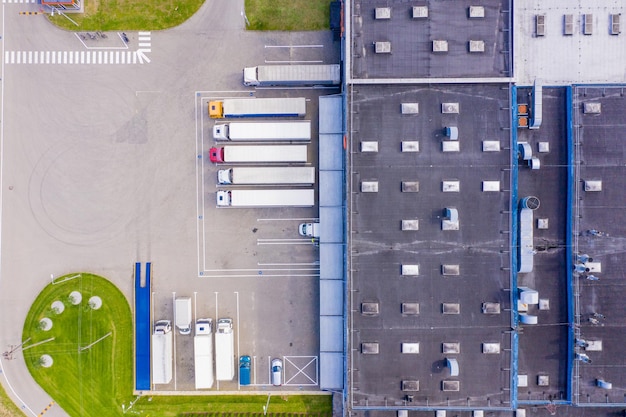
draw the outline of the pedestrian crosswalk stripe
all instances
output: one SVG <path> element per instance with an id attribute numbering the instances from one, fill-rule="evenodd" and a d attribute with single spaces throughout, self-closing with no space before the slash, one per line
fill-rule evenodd
<path id="1" fill-rule="evenodd" d="M 4 64 L 15 64 L 48 65 L 53 64 L 57 65 L 61 64 L 72 65 L 122 65 L 150 63 L 150 61 L 145 54 L 150 52 L 150 49 L 140 49 L 139 51 L 123 50 L 109 51 L 95 50 L 69 51 L 5 51 L 4 60 Z M 138 54 L 142 55 L 140 60 Z"/>

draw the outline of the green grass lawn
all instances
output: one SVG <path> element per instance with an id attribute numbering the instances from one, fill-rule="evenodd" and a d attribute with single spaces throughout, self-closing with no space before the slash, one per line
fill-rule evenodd
<path id="1" fill-rule="evenodd" d="M 80 278 L 64 280 L 76 274 L 56 279 L 57 284 L 49 284 L 40 294 L 32 305 L 24 325 L 24 340 L 29 339 L 25 344 L 24 357 L 29 370 L 39 385 L 64 409 L 72 416 L 123 416 L 122 404 L 127 406 L 136 398 L 133 394 L 133 368 L 131 311 L 125 297 L 116 287 L 104 278 L 89 274 L 81 274 Z M 189 412 L 224 412 L 261 413 L 267 400 L 267 396 L 151 396 L 147 393 L 133 405 L 131 414 L 154 417 L 173 417 Z M 330 415 L 332 408 L 331 397 L 326 395 L 308 396 L 281 396 L 277 393 L 271 397 L 268 415 L 278 413 L 302 413 Z M 102 307 L 96 310 L 90 307 L 88 301 L 94 295 L 102 298 Z M 80 291 L 83 301 L 78 305 L 73 305 L 69 296 L 72 291 Z M 65 309 L 60 315 L 51 309 L 54 301 L 61 301 Z M 44 317 L 52 320 L 52 327 L 47 331 L 39 324 Z M 49 355 L 54 362 L 50 367 L 43 366 L 41 355 Z M 101 341 L 88 346 L 105 336 Z"/>
<path id="2" fill-rule="evenodd" d="M 2 386 L 0 386 L 0 417 L 23 417 L 25 416 L 14 403 L 10 399 Z"/>
<path id="3" fill-rule="evenodd" d="M 156 1 L 140 0 L 84 0 L 85 4 L 85 13 L 68 13 L 67 15 L 79 25 L 77 26 L 65 17 L 56 15 L 49 18 L 53 23 L 69 30 L 85 31 L 140 30 L 157 30 L 169 28 L 179 25 L 191 17 L 200 7 L 205 0 L 160 0 Z"/>
<path id="4" fill-rule="evenodd" d="M 55 339 L 24 351 L 24 357 L 29 370 L 37 382 L 71 415 L 116 415 L 121 413 L 121 404 L 132 400 L 132 329 L 130 308 L 126 300 L 116 287 L 108 281 L 95 275 L 83 274 L 81 278 L 72 279 L 55 285 L 49 284 L 37 298 L 32 306 L 24 326 L 23 337 L 30 340 L 27 346 L 53 338 Z M 103 300 L 102 308 L 95 310 L 89 307 L 88 299 L 95 294 Z M 82 293 L 82 303 L 73 306 L 68 297 L 73 290 Z M 54 301 L 62 301 L 66 309 L 60 314 L 53 312 L 51 306 Z M 51 355 L 53 363 L 49 369 L 41 365 L 40 359 L 43 354 Z M 44 317 L 52 319 L 52 328 L 47 331 L 42 330 L 39 324 Z M 106 338 L 90 347 L 85 347 L 108 334 Z"/>
<path id="5" fill-rule="evenodd" d="M 318 30 L 329 29 L 330 25 L 330 0 L 245 0 L 245 12 L 250 24 L 247 29 L 254 30 L 266 30 L 299 31 Z"/>

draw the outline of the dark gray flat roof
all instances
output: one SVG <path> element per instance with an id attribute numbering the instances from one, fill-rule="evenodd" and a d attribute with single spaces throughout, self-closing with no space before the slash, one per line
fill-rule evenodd
<path id="1" fill-rule="evenodd" d="M 357 0 L 352 3 L 353 25 L 352 31 L 353 45 L 352 53 L 354 78 L 421 78 L 444 77 L 496 77 L 509 76 L 508 72 L 510 55 L 508 38 L 510 13 L 508 0 L 490 0 L 478 2 L 471 0 L 462 0 L 451 2 L 415 1 L 391 3 L 379 0 Z M 412 18 L 412 6 L 428 6 L 428 18 Z M 470 53 L 468 45 L 469 40 L 484 40 L 484 52 Z M 484 18 L 470 18 L 468 13 L 469 7 L 479 4 L 484 8 Z M 380 7 L 391 7 L 391 19 L 375 19 L 375 9 Z M 433 52 L 432 40 L 448 40 L 448 52 Z M 374 42 L 391 42 L 391 53 L 375 53 Z"/>
<path id="2" fill-rule="evenodd" d="M 626 386 L 626 356 L 623 349 L 626 344 L 626 304 L 624 300 L 626 261 L 626 176 L 626 143 L 624 139 L 624 129 L 626 125 L 626 99 L 624 87 L 580 87 L 573 90 L 574 107 L 574 138 L 577 143 L 579 173 L 577 186 L 579 207 L 575 230 L 579 233 L 575 240 L 575 253 L 587 254 L 600 264 L 601 272 L 591 272 L 600 279 L 594 282 L 581 276 L 578 280 L 580 295 L 577 311 L 580 327 L 580 338 L 587 341 L 602 341 L 602 351 L 590 351 L 579 349 L 591 359 L 591 364 L 580 363 L 578 368 L 579 374 L 578 397 L 580 402 L 605 403 L 626 403 L 623 389 L 614 389 Z M 584 180 L 602 180 L 602 191 L 584 192 Z M 583 104 L 591 102 L 601 103 L 601 114 L 584 114 L 582 110 Z M 597 378 L 613 384 L 612 390 L 598 388 L 595 384 Z M 602 315 L 595 324 L 589 320 L 595 312 Z M 601 234 L 595 237 L 589 230 L 597 230 Z"/>
<path id="3" fill-rule="evenodd" d="M 509 211 L 510 207 L 510 116 L 507 90 L 495 85 L 459 85 L 425 88 L 412 86 L 398 87 L 359 86 L 354 93 L 350 116 L 353 130 L 351 156 L 351 278 L 353 293 L 352 333 L 354 377 L 353 406 L 378 406 L 403 400 L 405 394 L 414 394 L 413 406 L 429 404 L 466 404 L 468 396 L 477 404 L 509 407 L 510 329 Z M 446 126 L 458 126 L 460 152 L 442 152 L 442 142 L 450 142 L 443 133 Z M 441 231 L 444 207 L 455 207 L 459 212 L 459 230 Z M 446 357 L 457 358 L 460 370 L 459 377 L 451 377 L 442 364 Z M 482 302 L 500 302 L 502 313 L 493 315 L 482 314 Z M 373 316 L 361 314 L 361 302 L 378 302 L 380 312 Z M 420 354 L 399 353 L 403 342 L 420 342 Z M 401 380 L 419 380 L 419 392 L 401 392 Z M 419 316 L 402 315 L 402 303 L 419 303 Z M 361 343 L 379 342 L 379 354 L 360 354 Z M 500 354 L 482 354 L 482 342 L 500 343 Z M 460 342 L 459 354 L 443 354 L 442 342 Z M 443 380 L 456 380 L 461 383 L 459 392 L 441 391 Z M 401 103 L 419 103 L 419 114 L 401 114 Z M 419 219 L 419 230 L 401 231 L 401 220 Z M 361 141 L 378 141 L 378 152 L 360 152 Z M 401 276 L 402 265 L 419 265 L 419 276 Z M 419 192 L 402 192 L 402 181 L 419 181 Z M 460 113 L 442 114 L 442 103 L 459 103 Z M 402 152 L 402 141 L 419 142 L 419 152 Z M 443 303 L 459 304 L 460 314 L 442 314 Z M 362 181 L 377 181 L 378 192 L 361 192 Z M 499 142 L 499 151 L 483 152 L 483 140 Z M 444 181 L 458 181 L 459 192 L 444 192 Z M 482 191 L 485 180 L 500 182 L 497 191 Z M 443 275 L 443 265 L 458 266 L 458 275 Z"/>

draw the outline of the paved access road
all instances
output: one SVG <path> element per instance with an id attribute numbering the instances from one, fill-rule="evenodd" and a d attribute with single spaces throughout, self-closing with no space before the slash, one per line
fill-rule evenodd
<path id="1" fill-rule="evenodd" d="M 40 10 L 38 5 L 30 3 L 6 3 L 1 6 L 2 63 L 0 148 L 1 152 L 0 350 L 21 342 L 22 326 L 31 302 L 52 277 L 75 271 L 91 271 L 111 279 L 131 299 L 134 262 L 153 261 L 155 276 L 168 277 L 182 276 L 197 277 L 196 194 L 196 135 L 194 97 L 196 91 L 241 90 L 241 68 L 267 61 L 287 61 L 293 59 L 291 48 L 274 48 L 269 52 L 265 45 L 320 44 L 331 39 L 328 33 L 245 33 L 242 0 L 210 0 L 186 24 L 171 30 L 159 32 L 126 32 L 130 40 L 127 45 L 118 33 L 108 32 L 106 38 L 57 30 L 42 15 L 24 15 L 19 12 Z M 19 353 L 11 360 L 0 359 L 5 379 L 1 379 L 11 397 L 29 415 L 38 415 L 47 408 L 46 417 L 66 415 L 32 380 Z"/>

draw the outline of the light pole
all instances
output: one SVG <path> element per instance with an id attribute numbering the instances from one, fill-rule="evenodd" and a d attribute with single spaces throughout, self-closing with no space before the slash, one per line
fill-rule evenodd
<path id="1" fill-rule="evenodd" d="M 267 411 L 269 407 L 270 397 L 271 397 L 271 393 L 268 393 L 268 395 L 267 402 L 265 406 L 263 406 L 263 413 L 265 417 L 267 415 Z"/>

